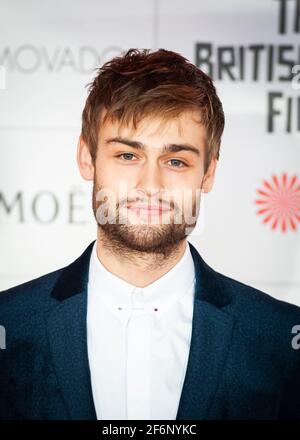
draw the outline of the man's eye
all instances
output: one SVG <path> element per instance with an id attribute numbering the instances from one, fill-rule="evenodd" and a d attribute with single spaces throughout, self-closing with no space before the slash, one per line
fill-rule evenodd
<path id="1" fill-rule="evenodd" d="M 169 162 L 175 162 L 175 166 L 174 164 L 173 167 L 178 168 L 183 168 L 187 166 L 183 161 L 176 159 L 170 159 Z M 129 153 L 122 153 L 116 156 L 116 157 L 121 158 L 122 156 L 124 160 L 127 161 L 132 161 L 131 159 L 135 157 L 133 154 L 128 152 Z"/>
<path id="2" fill-rule="evenodd" d="M 179 163 L 183 165 L 181 166 L 176 165 L 174 166 L 178 168 L 182 168 L 186 166 L 187 166 L 183 161 L 176 159 L 171 159 L 170 162 L 174 162 L 178 164 Z"/>
<path id="3" fill-rule="evenodd" d="M 127 158 L 125 158 L 125 162 L 127 160 L 128 162 L 128 156 L 133 157 L 135 156 L 131 153 L 123 153 L 118 155 L 115 157 L 127 156 Z M 129 160 L 130 162 L 130 159 Z"/>

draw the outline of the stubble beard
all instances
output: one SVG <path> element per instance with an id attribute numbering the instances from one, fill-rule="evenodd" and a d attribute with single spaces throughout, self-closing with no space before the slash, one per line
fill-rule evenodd
<path id="1" fill-rule="evenodd" d="M 118 201 L 116 205 L 116 221 L 112 223 L 107 222 L 102 224 L 97 220 L 97 213 L 100 203 L 96 199 L 96 194 L 103 188 L 94 181 L 92 200 L 94 216 L 104 238 L 105 246 L 115 253 L 131 255 L 143 255 L 147 256 L 149 254 L 156 255 L 164 258 L 176 251 L 180 244 L 187 236 L 191 231 L 195 225 L 196 221 L 192 224 L 186 223 L 183 214 L 181 223 L 174 223 L 174 216 L 171 215 L 169 223 L 165 224 L 151 224 L 151 222 L 144 224 L 136 224 L 124 223 L 120 221 L 123 218 L 120 213 L 120 206 Z M 196 202 L 193 200 L 193 212 L 195 212 Z M 174 213 L 175 205 L 171 204 Z"/>

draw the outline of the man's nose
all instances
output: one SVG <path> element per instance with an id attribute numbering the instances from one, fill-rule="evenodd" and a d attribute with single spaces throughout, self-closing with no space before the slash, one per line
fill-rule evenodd
<path id="1" fill-rule="evenodd" d="M 150 195 L 154 195 L 162 189 L 163 183 L 162 173 L 160 168 L 158 164 L 149 163 L 142 167 L 140 175 L 137 184 L 137 188 L 145 190 L 147 189 Z"/>

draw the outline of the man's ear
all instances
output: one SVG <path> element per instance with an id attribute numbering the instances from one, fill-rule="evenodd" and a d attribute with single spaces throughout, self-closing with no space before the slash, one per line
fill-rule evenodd
<path id="1" fill-rule="evenodd" d="M 89 148 L 83 140 L 81 135 L 80 135 L 78 140 L 77 151 L 77 162 L 81 176 L 86 180 L 90 180 L 89 181 L 94 179 L 94 166 Z"/>
<path id="2" fill-rule="evenodd" d="M 214 181 L 215 173 L 217 165 L 217 160 L 216 158 L 212 158 L 209 166 L 202 181 L 202 191 L 205 193 L 209 192 L 212 189 Z"/>

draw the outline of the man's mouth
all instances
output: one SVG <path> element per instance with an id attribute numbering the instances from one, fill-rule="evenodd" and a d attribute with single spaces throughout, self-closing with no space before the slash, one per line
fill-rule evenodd
<path id="1" fill-rule="evenodd" d="M 151 205 L 139 203 L 135 203 L 137 204 L 129 204 L 127 205 L 127 209 L 129 209 L 137 214 L 141 214 L 145 213 L 152 214 L 162 214 L 162 213 L 170 211 L 170 207 L 169 207 L 165 205 Z"/>

